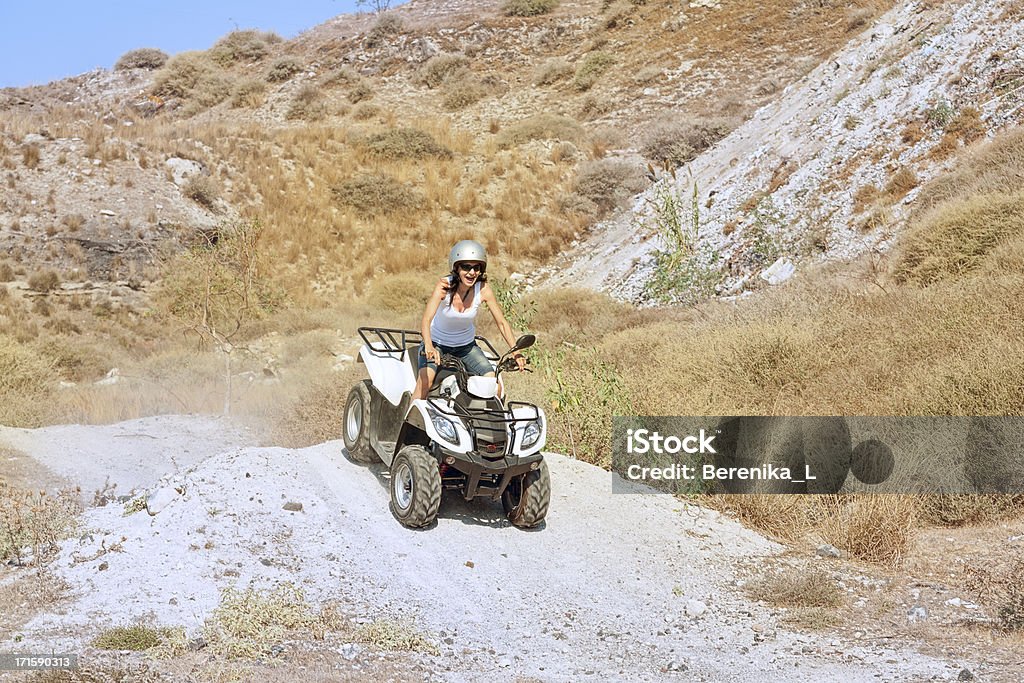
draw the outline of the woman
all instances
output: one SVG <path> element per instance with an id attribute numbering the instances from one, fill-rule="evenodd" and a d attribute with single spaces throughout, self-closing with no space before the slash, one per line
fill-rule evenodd
<path id="1" fill-rule="evenodd" d="M 421 324 L 423 342 L 419 345 L 417 385 L 414 398 L 425 399 L 434 380 L 442 353 L 454 355 L 461 360 L 471 375 L 494 376 L 493 367 L 475 341 L 476 333 L 475 320 L 481 301 L 486 304 L 504 340 L 512 347 L 516 341 L 511 326 L 506 320 L 492 290 L 486 282 L 487 255 L 482 245 L 473 240 L 463 240 L 454 245 L 449 256 L 450 274 L 438 282 L 424 312 Z M 525 369 L 525 358 L 518 351 L 514 356 L 520 370 Z"/>

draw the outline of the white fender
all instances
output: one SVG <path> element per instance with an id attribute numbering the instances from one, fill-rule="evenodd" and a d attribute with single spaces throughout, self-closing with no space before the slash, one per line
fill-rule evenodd
<path id="1" fill-rule="evenodd" d="M 414 392 L 416 385 L 416 378 L 411 366 L 405 355 L 415 351 L 393 352 L 380 351 L 365 345 L 359 351 L 361 359 L 365 364 L 373 384 L 378 391 L 393 405 L 398 406 L 405 392 Z"/>

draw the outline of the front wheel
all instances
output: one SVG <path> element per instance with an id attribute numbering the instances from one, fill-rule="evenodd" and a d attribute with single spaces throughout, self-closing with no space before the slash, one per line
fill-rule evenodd
<path id="1" fill-rule="evenodd" d="M 352 461 L 363 464 L 369 464 L 376 461 L 376 455 L 370 443 L 371 417 L 371 386 L 369 380 L 363 380 L 354 386 L 350 392 L 344 410 L 343 441 L 349 457 Z"/>
<path id="2" fill-rule="evenodd" d="M 510 522 L 516 527 L 525 528 L 535 527 L 542 523 L 546 516 L 550 501 L 550 477 L 546 462 L 542 460 L 539 468 L 514 478 L 509 483 L 501 497 L 503 508 Z"/>
<path id="3" fill-rule="evenodd" d="M 391 466 L 391 499 L 393 511 L 397 519 L 406 527 L 415 528 L 427 526 L 435 520 L 440 502 L 442 486 L 438 463 L 423 446 L 413 444 L 402 447 Z"/>

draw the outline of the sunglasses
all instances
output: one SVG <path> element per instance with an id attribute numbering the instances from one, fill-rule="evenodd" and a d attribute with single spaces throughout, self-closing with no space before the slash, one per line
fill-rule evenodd
<path id="1" fill-rule="evenodd" d="M 473 264 L 459 263 L 458 267 L 460 271 L 469 272 L 484 272 L 484 265 L 480 264 Z"/>

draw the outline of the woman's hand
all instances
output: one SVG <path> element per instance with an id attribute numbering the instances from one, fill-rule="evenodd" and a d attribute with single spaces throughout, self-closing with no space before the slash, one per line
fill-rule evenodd
<path id="1" fill-rule="evenodd" d="M 518 371 L 523 372 L 526 368 L 526 360 L 525 356 L 521 353 L 517 353 L 512 357 L 516 362 L 518 367 Z"/>
<path id="2" fill-rule="evenodd" d="M 425 356 L 428 362 L 432 361 L 436 364 L 440 364 L 441 358 L 441 354 L 438 349 L 431 345 L 431 346 L 425 348 Z"/>

